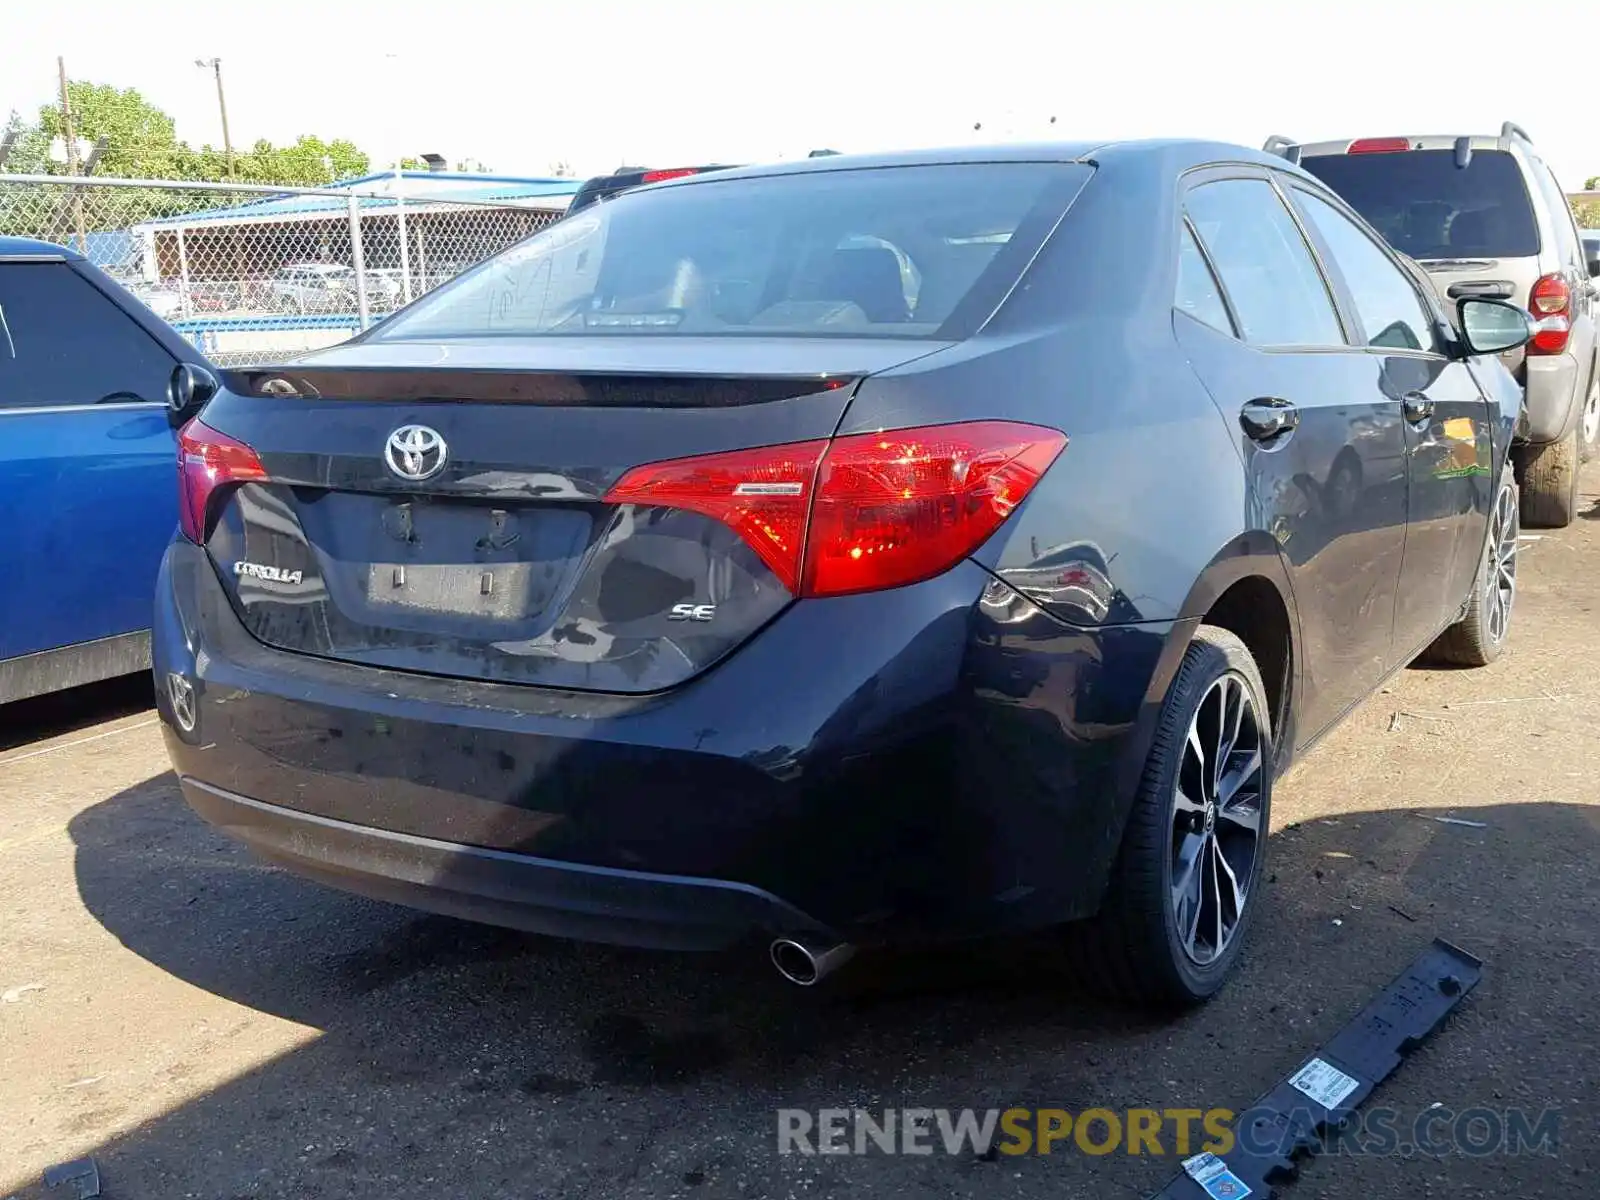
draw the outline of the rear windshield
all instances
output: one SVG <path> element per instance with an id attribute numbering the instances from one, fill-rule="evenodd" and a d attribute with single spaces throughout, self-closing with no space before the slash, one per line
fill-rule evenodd
<path id="1" fill-rule="evenodd" d="M 987 163 L 859 169 L 719 180 L 634 192 L 569 217 L 435 291 L 373 332 L 376 340 L 505 335 L 707 335 L 932 337 L 949 321 L 964 298 L 978 290 L 998 300 L 1019 274 L 1092 168 L 1064 163 Z"/>
<path id="2" fill-rule="evenodd" d="M 1534 214 L 1518 163 L 1507 151 L 1474 151 L 1466 168 L 1456 166 L 1453 149 L 1346 155 L 1320 155 L 1302 159 L 1301 166 L 1331 186 L 1397 249 L 1415 259 L 1534 257 L 1541 248 Z"/>

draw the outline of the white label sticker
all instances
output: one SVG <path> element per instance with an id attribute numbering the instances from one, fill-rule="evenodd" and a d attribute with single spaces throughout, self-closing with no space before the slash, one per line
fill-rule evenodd
<path id="1" fill-rule="evenodd" d="M 1314 1058 L 1289 1080 L 1290 1084 L 1326 1109 L 1333 1110 L 1359 1086 L 1359 1081 L 1320 1058 Z"/>
<path id="2" fill-rule="evenodd" d="M 1215 1200 L 1242 1200 L 1251 1195 L 1251 1189 L 1228 1168 L 1226 1162 L 1209 1152 L 1203 1152 L 1183 1161 L 1183 1170 Z"/>
<path id="3" fill-rule="evenodd" d="M 1226 1163 L 1211 1152 L 1202 1152 L 1183 1161 L 1182 1167 L 1189 1176 L 1202 1184 L 1226 1170 Z"/>

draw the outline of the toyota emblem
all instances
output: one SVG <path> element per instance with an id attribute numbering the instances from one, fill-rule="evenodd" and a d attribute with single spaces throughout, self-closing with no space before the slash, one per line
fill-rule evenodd
<path id="1" fill-rule="evenodd" d="M 385 460 L 390 470 L 401 479 L 414 482 L 428 479 L 438 474 L 446 464 L 448 456 L 447 446 L 442 436 L 435 430 L 426 426 L 413 424 L 400 427 L 390 434 L 385 447 Z"/>

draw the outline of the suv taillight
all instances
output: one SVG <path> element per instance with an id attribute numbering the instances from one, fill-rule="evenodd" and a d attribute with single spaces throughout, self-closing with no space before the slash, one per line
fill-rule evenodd
<path id="1" fill-rule="evenodd" d="M 1361 139 L 1350 142 L 1347 147 L 1346 154 L 1383 153 L 1403 152 L 1411 149 L 1409 140 L 1404 137 L 1378 137 Z"/>
<path id="2" fill-rule="evenodd" d="M 802 596 L 825 596 L 893 588 L 940 575 L 982 545 L 1021 502 L 1065 446 L 1067 438 L 1057 431 L 1020 423 L 983 421 L 864 434 L 647 464 L 630 470 L 606 495 L 607 502 L 682 508 L 709 515 L 738 531 L 790 592 Z"/>
<path id="3" fill-rule="evenodd" d="M 210 502 L 219 489 L 249 481 L 266 479 L 266 473 L 255 451 L 247 445 L 215 430 L 195 418 L 186 424 L 178 433 L 178 452 L 181 532 L 191 541 L 203 545 L 208 530 Z"/>
<path id="4" fill-rule="evenodd" d="M 1537 323 L 1538 330 L 1529 343 L 1529 354 L 1559 354 L 1566 349 L 1571 330 L 1571 292 L 1568 284 L 1560 275 L 1552 274 L 1541 277 L 1533 286 L 1530 293 L 1529 308 Z"/>

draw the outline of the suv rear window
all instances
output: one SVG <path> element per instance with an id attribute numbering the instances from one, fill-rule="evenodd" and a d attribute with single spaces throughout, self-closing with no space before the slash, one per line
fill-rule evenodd
<path id="1" fill-rule="evenodd" d="M 1070 163 L 987 163 L 853 169 L 701 181 L 624 195 L 559 222 L 434 292 L 374 331 L 374 340 L 500 335 L 700 335 L 933 337 L 977 288 L 997 302 L 1016 279 L 1093 168 Z"/>
<path id="2" fill-rule="evenodd" d="M 1457 167 L 1452 149 L 1402 152 L 1312 156 L 1302 159 L 1301 166 L 1331 186 L 1399 251 L 1415 259 L 1512 258 L 1538 255 L 1540 243 L 1532 207 L 1519 164 L 1509 152 L 1489 150 L 1474 151 L 1466 168 Z"/>

